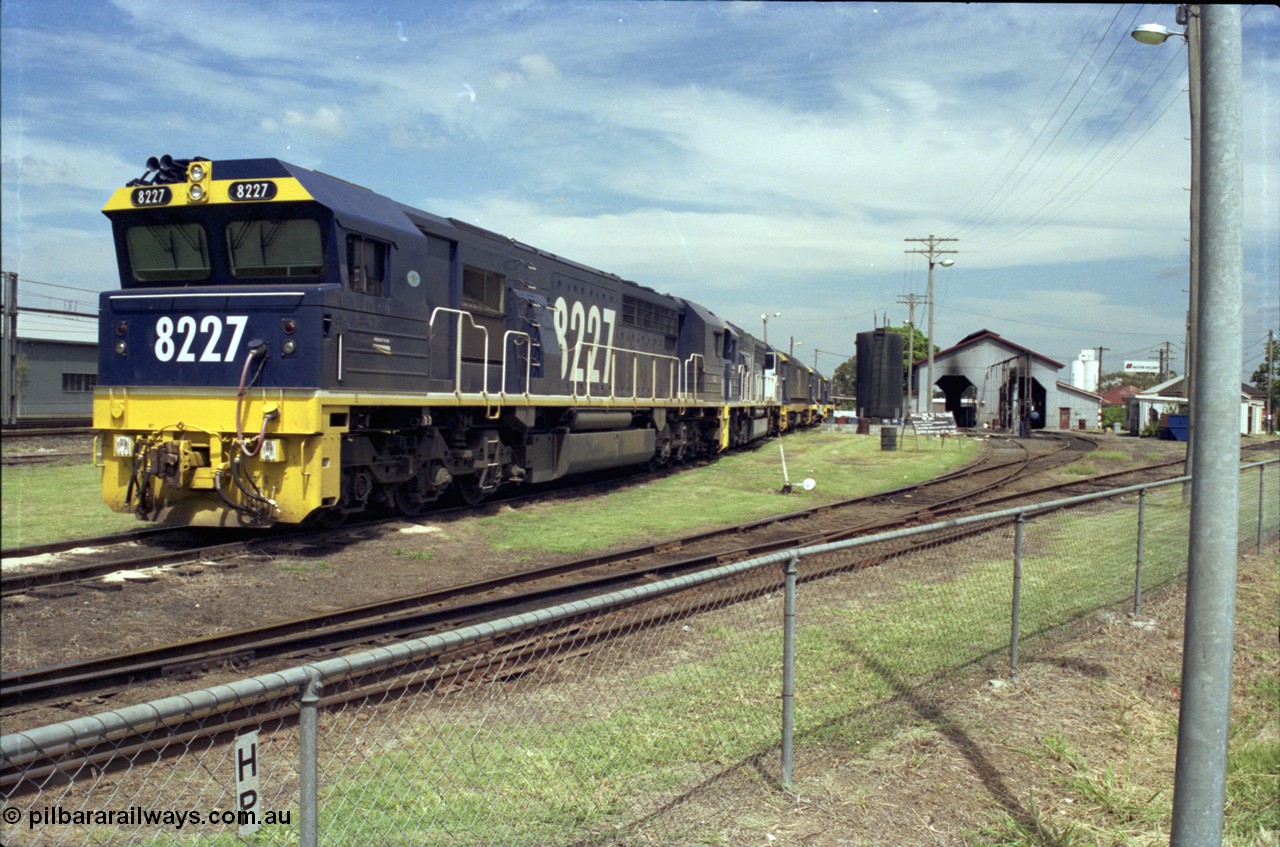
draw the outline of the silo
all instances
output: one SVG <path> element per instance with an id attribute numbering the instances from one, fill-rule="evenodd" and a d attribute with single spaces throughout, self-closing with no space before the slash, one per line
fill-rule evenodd
<path id="1" fill-rule="evenodd" d="M 902 409 L 904 379 L 903 374 L 903 351 L 904 339 L 901 334 L 881 328 L 870 332 L 859 333 L 856 338 L 857 371 L 856 378 L 857 404 L 860 417 L 873 418 L 898 418 Z"/>

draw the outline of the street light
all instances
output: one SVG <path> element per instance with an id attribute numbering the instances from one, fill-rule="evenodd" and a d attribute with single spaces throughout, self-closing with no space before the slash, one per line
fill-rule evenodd
<path id="1" fill-rule="evenodd" d="M 766 313 L 761 315 L 763 326 L 763 340 L 767 345 L 767 329 L 768 321 L 771 316 Z M 771 317 L 781 317 L 781 312 L 774 312 Z"/>
<path id="2" fill-rule="evenodd" d="M 1187 403 L 1188 425 L 1185 476 L 1192 477 L 1194 473 L 1194 443 L 1198 424 L 1195 397 L 1197 389 L 1195 377 L 1197 353 L 1199 342 L 1197 328 L 1200 305 L 1199 283 L 1200 245 L 1200 211 L 1201 129 L 1200 124 L 1201 102 L 1201 53 L 1198 17 L 1187 5 L 1177 5 L 1175 17 L 1177 24 L 1185 27 L 1184 32 L 1173 32 L 1163 25 L 1153 23 L 1141 25 L 1131 32 L 1131 37 L 1143 44 L 1160 45 L 1173 35 L 1182 38 L 1187 47 L 1191 161 L 1190 188 L 1189 291 L 1183 385 Z M 1186 482 L 1183 488 L 1184 502 L 1189 502 L 1192 483 Z"/>
<path id="3" fill-rule="evenodd" d="M 1198 314 L 1189 337 L 1196 339 L 1193 357 L 1187 465 L 1191 488 L 1187 551 L 1188 569 L 1177 747 L 1169 843 L 1174 847 L 1222 844 L 1227 775 L 1238 544 L 1235 531 L 1223 531 L 1239 522 L 1239 430 L 1243 264 L 1242 17 L 1239 5 L 1178 6 L 1178 23 L 1186 25 L 1192 136 L 1192 291 L 1197 293 L 1191 304 Z"/>
<path id="4" fill-rule="evenodd" d="M 1178 33 L 1170 31 L 1167 27 L 1154 23 L 1139 25 L 1131 34 L 1133 38 L 1143 44 L 1154 45 L 1162 44 L 1171 36 L 1187 37 L 1185 32 Z"/>
<path id="5" fill-rule="evenodd" d="M 933 323 L 934 313 L 934 267 L 939 264 L 944 267 L 951 267 L 955 262 L 948 258 L 939 260 L 937 256 L 958 253 L 953 249 L 943 249 L 938 246 L 940 242 L 954 242 L 959 240 L 953 237 L 938 237 L 931 234 L 925 238 L 909 238 L 904 240 L 910 242 L 920 242 L 926 244 L 924 248 L 907 250 L 904 252 L 925 255 L 928 261 L 928 356 L 927 385 L 928 407 L 925 411 L 933 413 L 933 361 L 934 327 Z M 921 392 L 917 392 L 918 399 Z"/>

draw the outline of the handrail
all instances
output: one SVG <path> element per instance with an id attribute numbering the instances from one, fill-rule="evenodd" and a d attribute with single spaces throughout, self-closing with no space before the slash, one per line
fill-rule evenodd
<path id="1" fill-rule="evenodd" d="M 484 337 L 484 352 L 482 370 L 482 396 L 487 399 L 489 394 L 487 386 L 488 380 L 489 348 L 489 336 L 487 328 L 476 323 L 471 312 L 447 307 L 436 307 L 432 312 L 428 324 L 429 329 L 433 328 L 434 320 L 439 313 L 448 313 L 457 315 L 457 333 L 455 356 L 455 373 L 454 386 L 455 396 L 461 397 L 462 391 L 461 381 L 462 377 L 462 318 L 466 317 L 473 328 L 480 330 Z"/>
<path id="2" fill-rule="evenodd" d="M 695 360 L 701 360 L 701 368 L 696 372 L 705 375 L 705 357 L 698 353 L 693 353 L 682 363 L 681 378 L 684 383 L 681 394 L 683 398 L 696 399 L 697 395 L 697 382 L 696 375 L 691 376 L 691 370 Z"/>
<path id="3" fill-rule="evenodd" d="M 507 396 L 506 386 L 508 350 L 511 349 L 510 341 L 514 340 L 517 347 L 522 343 L 528 348 L 525 364 L 524 392 L 519 392 L 528 399 L 531 381 L 532 347 L 532 338 L 528 333 L 514 330 L 509 330 L 504 333 L 503 340 L 503 354 L 501 370 L 500 396 L 504 398 Z M 518 339 L 523 338 L 523 343 Z"/>
<path id="4" fill-rule="evenodd" d="M 596 352 L 603 351 L 607 353 L 609 376 L 607 398 L 611 400 L 620 399 L 616 393 L 616 380 L 617 364 L 620 354 L 630 354 L 633 358 L 631 400 L 642 399 L 638 392 L 639 380 L 639 365 L 642 357 L 652 360 L 650 392 L 644 399 L 681 399 L 678 391 L 680 359 L 672 356 L 593 342 L 583 341 L 564 350 L 566 358 L 586 348 L 594 348 Z M 588 365 L 583 371 L 583 378 L 577 379 L 569 374 L 572 398 L 591 398 L 591 372 Z M 663 360 L 667 361 L 669 375 L 667 396 L 663 398 L 658 395 L 658 363 Z M 579 382 L 584 386 L 584 393 L 578 394 Z"/>

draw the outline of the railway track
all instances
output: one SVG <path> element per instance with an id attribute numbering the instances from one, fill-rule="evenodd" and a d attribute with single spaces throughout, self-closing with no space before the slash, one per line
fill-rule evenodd
<path id="1" fill-rule="evenodd" d="M 348 531 L 359 532 L 402 521 L 400 516 L 360 521 L 342 529 L 275 529 L 271 531 L 195 530 L 179 527 L 153 526 L 118 534 L 61 541 L 4 550 L 2 561 L 11 566 L 11 572 L 0 576 L 0 598 L 26 594 L 50 597 L 64 596 L 79 587 L 118 590 L 124 583 L 96 584 L 102 576 L 124 572 L 144 573 L 195 562 L 227 561 L 252 550 L 254 546 L 269 547 L 272 542 L 304 543 L 329 539 Z M 1026 451 L 1010 441 L 1016 457 L 983 464 L 985 455 L 969 465 L 931 481 L 938 484 L 980 473 L 997 473 L 1011 467 L 1017 473 L 1028 459 Z M 62 566 L 14 571 L 12 566 L 26 559 L 84 551 L 88 561 L 76 561 Z M 445 520 L 475 512 L 475 507 L 451 507 L 431 511 L 431 518 Z M 526 495 L 506 495 L 492 502 L 516 506 L 546 495 L 545 489 Z M 597 483 L 588 483 L 554 487 L 560 497 L 591 488 Z M 871 502 L 896 493 L 892 491 L 848 502 Z M 900 494 L 918 490 L 919 486 L 908 486 L 895 491 Z M 212 535 L 219 539 L 211 544 L 204 539 Z M 642 479 L 646 474 L 634 474 L 630 479 Z M 799 511 L 792 516 L 803 517 L 807 512 Z M 222 540 L 228 535 L 245 537 Z M 786 514 L 772 520 L 788 520 Z"/>
<path id="2" fill-rule="evenodd" d="M 790 524 L 781 538 L 762 521 L 726 531 L 750 536 L 766 528 L 765 536 L 733 550 L 725 551 L 723 533 L 710 533 L 594 559 L 547 568 L 539 581 L 514 578 L 451 588 L 433 598 L 434 608 L 401 614 L 393 608 L 374 610 L 382 625 L 380 632 L 346 632 L 346 641 L 336 642 L 330 637 L 340 629 L 315 634 L 320 645 L 313 658 L 373 639 L 393 640 L 437 630 L 570 598 L 573 593 L 594 593 L 632 578 L 653 579 L 761 553 L 772 548 L 823 543 L 847 532 L 848 527 L 812 520 L 800 530 Z M 586 650 L 650 624 L 668 623 L 699 611 L 750 597 L 775 588 L 756 580 L 672 595 L 646 606 L 641 615 L 610 613 L 550 626 L 544 630 L 436 656 L 426 671 L 404 677 L 382 672 L 327 682 L 319 707 L 328 710 L 376 696 L 380 700 L 427 687 L 495 682 L 526 672 L 550 656 L 563 657 L 565 651 Z M 180 723 L 166 726 L 164 732 L 111 738 L 91 747 L 10 763 L 0 773 L 0 785 L 16 795 L 60 772 L 73 773 L 86 766 L 110 770 L 120 763 L 162 758 L 168 750 L 180 750 L 195 742 L 218 745 L 246 727 L 267 730 L 296 720 L 295 704 L 248 700 L 217 714 L 194 712 Z M 1062 447 L 1049 456 L 1020 455 L 1017 442 L 996 450 L 983 465 L 963 469 L 943 479 L 878 495 L 882 506 L 914 492 L 931 500 L 899 509 L 896 518 L 880 522 L 880 527 L 930 521 L 942 514 L 960 510 L 966 498 L 983 506 L 1008 496 L 982 498 L 982 494 L 1027 474 L 1027 468 L 1071 461 L 1080 453 Z M 915 549 L 908 541 L 864 552 L 859 559 L 828 562 L 807 570 L 806 581 L 837 572 L 876 565 Z M 821 507 L 808 518 L 838 517 L 844 510 Z M 599 569 L 612 560 L 628 565 L 611 574 Z M 1173 462 L 1124 472 L 1132 474 L 1177 464 Z M 473 593 L 474 587 L 494 593 L 487 598 Z M 296 663 L 302 653 L 279 653 Z M 932 485 L 962 488 L 943 492 Z M 765 581 L 782 578 L 779 574 L 765 576 Z M 707 550 L 695 551 L 706 540 Z M 1075 488 L 1076 483 L 1051 488 Z M 413 598 L 420 605 L 429 598 Z"/>
<path id="3" fill-rule="evenodd" d="M 552 598 L 598 592 L 645 579 L 674 575 L 716 563 L 806 544 L 823 543 L 927 520 L 964 508 L 964 503 L 1017 479 L 1070 461 L 1095 444 L 1075 437 L 1057 441 L 1052 450 L 1033 455 L 1019 440 L 993 440 L 990 454 L 967 467 L 925 483 L 740 525 L 658 542 L 493 579 L 405 596 L 356 607 L 142 650 L 3 674 L 0 684 L 9 708 L 59 698 L 74 698 L 112 686 L 130 685 L 145 679 L 193 677 L 213 668 L 287 658 L 295 662 L 302 658 L 450 628 L 514 609 L 546 604 Z M 735 544 L 726 550 L 726 538 Z"/>
<path id="4" fill-rule="evenodd" d="M 247 553 L 273 552 L 273 545 L 316 543 L 377 530 L 381 526 L 402 524 L 406 517 L 399 515 L 365 517 L 336 528 L 314 526 L 276 527 L 269 529 L 202 529 L 154 525 L 111 535 L 73 539 L 6 549 L 0 555 L 11 571 L 0 576 L 0 598 L 26 594 L 55 597 L 64 595 L 81 587 L 118 590 L 122 583 L 94 584 L 102 576 L 129 571 L 141 574 L 195 562 L 216 563 L 227 562 Z M 502 505 L 515 507 L 550 496 L 573 496 L 597 488 L 603 479 L 637 481 L 683 471 L 677 468 L 657 471 L 640 471 L 627 474 L 587 475 L 577 481 L 548 483 L 528 492 L 502 492 L 479 507 L 442 505 L 424 514 L 434 520 L 447 520 L 476 513 L 478 508 Z M 21 560 L 61 554 L 83 556 L 84 560 L 53 567 L 30 567 Z"/>
<path id="5" fill-rule="evenodd" d="M 74 418 L 57 418 L 20 420 L 14 423 L 0 425 L 0 438 L 44 437 L 53 434 L 93 434 L 92 421 L 89 417 L 76 417 Z"/>

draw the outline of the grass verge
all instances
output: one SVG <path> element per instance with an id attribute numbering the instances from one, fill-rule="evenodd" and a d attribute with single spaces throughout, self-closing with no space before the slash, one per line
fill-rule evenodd
<path id="1" fill-rule="evenodd" d="M 647 538 L 661 538 L 820 505 L 923 481 L 974 459 L 982 446 L 974 439 L 922 440 L 921 448 L 881 452 L 878 439 L 810 430 L 767 442 L 753 449 L 728 454 L 692 473 L 676 473 L 651 483 L 624 486 L 610 494 L 607 509 L 592 503 L 545 502 L 505 511 L 480 521 L 497 550 L 513 552 L 529 550 L 576 553 Z M 783 495 L 782 449 L 785 453 L 788 476 L 794 487 L 793 494 Z M 815 479 L 816 489 L 804 492 L 799 484 L 805 478 Z"/>
<path id="2" fill-rule="evenodd" d="M 88 462 L 78 461 L 35 465 L 10 466 L 3 470 L 3 495 L 0 499 L 0 546 L 4 549 L 126 531 L 145 525 L 133 516 L 110 511 L 101 500 L 101 471 Z"/>

